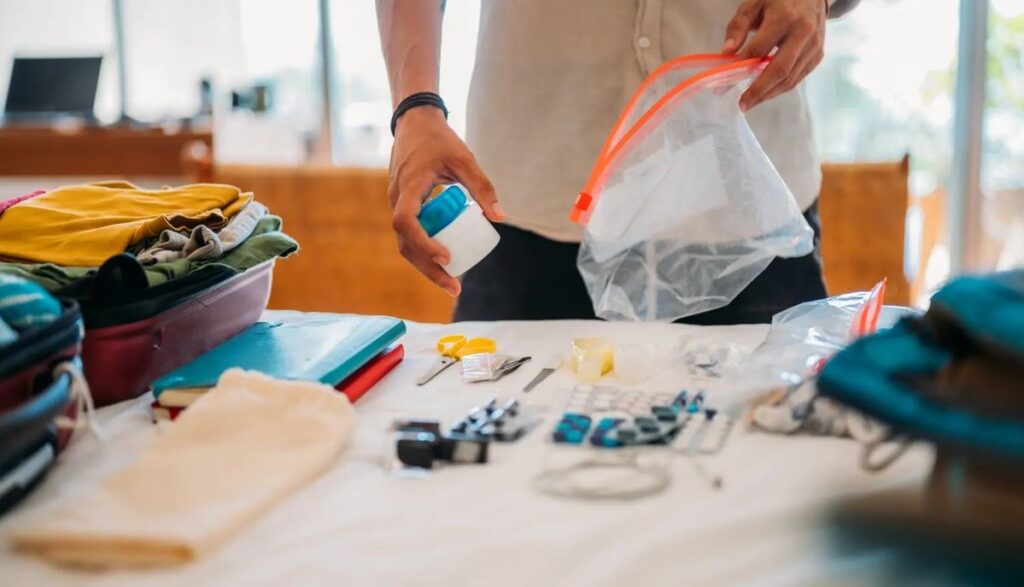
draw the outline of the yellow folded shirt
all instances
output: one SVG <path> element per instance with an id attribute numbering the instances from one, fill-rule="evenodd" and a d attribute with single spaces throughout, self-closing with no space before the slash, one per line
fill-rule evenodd
<path id="1" fill-rule="evenodd" d="M 44 262 L 73 266 L 96 266 L 144 239 L 156 237 L 164 230 L 187 230 L 202 224 L 217 230 L 254 198 L 251 193 L 244 193 L 234 186 L 215 184 L 196 184 L 158 190 L 146 190 L 126 182 L 105 182 L 93 184 L 62 187 L 12 207 L 0 215 L 0 257 L 32 262 Z"/>

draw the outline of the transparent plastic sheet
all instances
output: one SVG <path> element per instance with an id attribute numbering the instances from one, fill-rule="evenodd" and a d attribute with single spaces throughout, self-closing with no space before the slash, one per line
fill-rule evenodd
<path id="1" fill-rule="evenodd" d="M 719 394 L 725 404 L 717 407 L 725 409 L 738 406 L 775 390 L 795 388 L 816 375 L 823 362 L 847 345 L 851 338 L 893 325 L 901 318 L 916 313 L 914 309 L 897 306 L 882 306 L 879 294 L 880 285 L 870 292 L 855 292 L 800 304 L 777 314 L 774 318 L 765 341 L 736 367 L 723 375 L 723 393 Z"/>
<path id="2" fill-rule="evenodd" d="M 682 368 L 688 376 L 709 379 L 718 378 L 733 368 L 753 350 L 748 346 L 730 342 L 714 341 L 708 341 L 704 337 L 693 335 L 682 336 L 667 356 L 666 363 L 670 368 Z"/>
<path id="3" fill-rule="evenodd" d="M 776 257 L 799 257 L 812 251 L 812 233 L 794 199 L 749 128 L 738 104 L 742 90 L 767 62 L 759 59 L 741 61 L 721 56 L 695 56 L 676 59 L 659 69 L 641 86 L 610 135 L 573 213 L 573 219 L 586 226 L 577 263 L 598 316 L 606 319 L 640 321 L 671 321 L 727 305 Z"/>
<path id="4" fill-rule="evenodd" d="M 478 353 L 463 357 L 461 362 L 462 368 L 462 379 L 467 382 L 473 382 L 493 380 L 498 373 L 501 367 L 505 362 L 515 358 L 509 355 L 489 353 Z"/>

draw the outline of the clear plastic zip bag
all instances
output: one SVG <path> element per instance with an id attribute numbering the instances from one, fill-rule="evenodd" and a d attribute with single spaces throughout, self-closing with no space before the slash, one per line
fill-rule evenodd
<path id="1" fill-rule="evenodd" d="M 570 218 L 586 226 L 577 264 L 599 317 L 616 320 L 671 321 L 727 305 L 776 257 L 798 257 L 811 252 L 813 235 L 791 193 L 751 131 L 738 105 L 741 91 L 764 67 L 768 59 L 741 60 L 716 54 L 680 57 L 661 66 L 640 86 L 607 139 L 586 186 L 578 198 Z"/>

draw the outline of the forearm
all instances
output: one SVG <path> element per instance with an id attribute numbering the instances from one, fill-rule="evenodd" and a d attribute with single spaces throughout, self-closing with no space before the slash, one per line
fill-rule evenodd
<path id="1" fill-rule="evenodd" d="M 380 37 L 391 89 L 393 108 L 405 97 L 418 92 L 438 92 L 438 87 L 443 8 L 443 0 L 376 0 Z"/>
<path id="2" fill-rule="evenodd" d="M 859 4 L 860 0 L 829 0 L 830 7 L 829 18 L 837 18 L 847 13 Z"/>

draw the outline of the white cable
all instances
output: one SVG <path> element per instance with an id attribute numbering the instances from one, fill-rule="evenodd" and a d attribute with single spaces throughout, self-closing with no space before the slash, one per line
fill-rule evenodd
<path id="1" fill-rule="evenodd" d="M 570 497 L 597 500 L 629 500 L 638 499 L 660 493 L 670 484 L 670 478 L 667 468 L 640 464 L 634 453 L 611 453 L 597 458 L 592 457 L 565 467 L 547 469 L 539 474 L 534 480 L 534 488 L 543 493 L 559 497 Z M 608 471 L 615 470 L 632 473 L 629 477 L 617 483 L 598 487 L 585 483 L 581 477 L 585 474 L 603 470 Z"/>
<path id="2" fill-rule="evenodd" d="M 57 365 L 54 369 L 54 380 L 58 379 L 61 375 L 66 374 L 70 377 L 70 393 L 71 399 L 76 405 L 75 410 L 78 417 L 74 420 L 62 414 L 56 417 L 55 421 L 58 428 L 76 430 L 86 426 L 97 438 L 103 441 L 107 440 L 105 434 L 97 422 L 95 415 L 96 410 L 88 383 L 78 367 L 68 360 Z"/>

